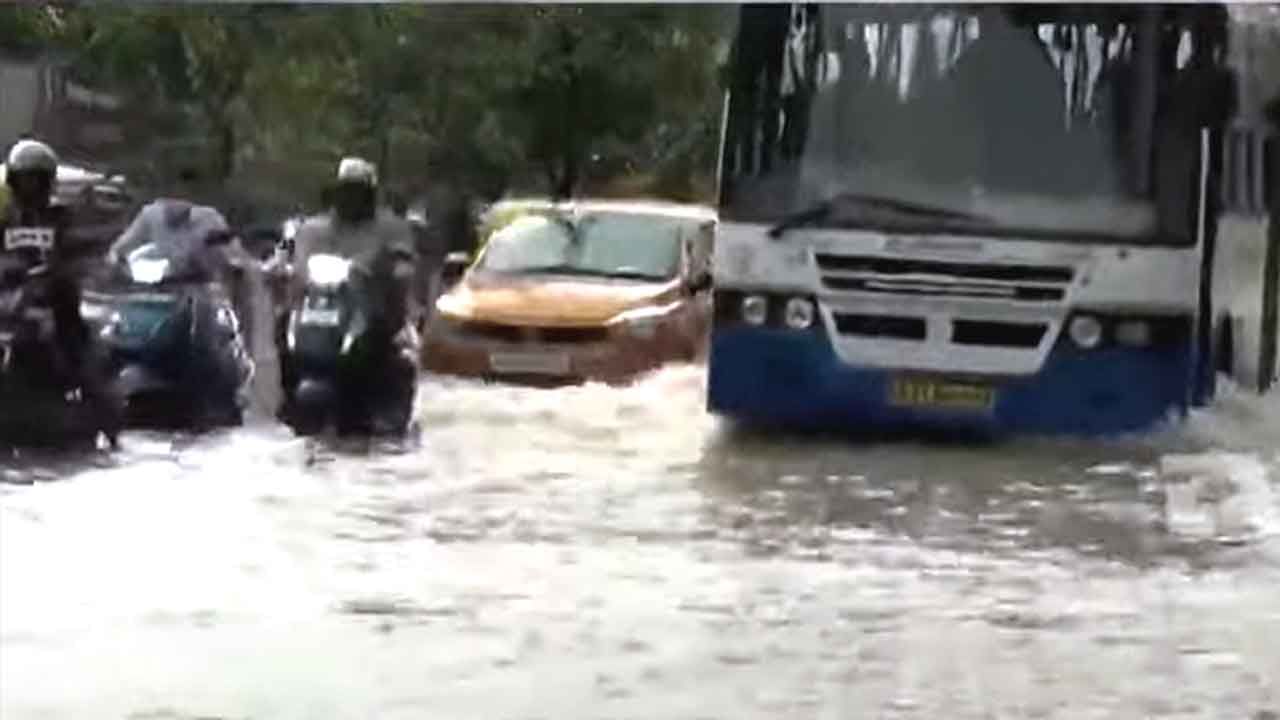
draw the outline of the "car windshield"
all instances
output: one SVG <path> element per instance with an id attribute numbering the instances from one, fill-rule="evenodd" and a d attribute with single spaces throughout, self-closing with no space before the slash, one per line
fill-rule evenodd
<path id="1" fill-rule="evenodd" d="M 572 216 L 529 215 L 513 221 L 492 234 L 477 268 L 487 271 L 518 274 L 549 273 L 662 280 L 672 278 L 678 270 L 682 238 L 697 226 L 692 220 L 634 213 L 610 213 L 598 212 Z"/>

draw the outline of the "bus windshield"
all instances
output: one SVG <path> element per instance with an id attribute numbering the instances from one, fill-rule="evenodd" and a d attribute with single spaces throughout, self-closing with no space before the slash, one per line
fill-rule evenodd
<path id="1" fill-rule="evenodd" d="M 812 225 L 922 230 L 1064 240 L 1098 238 L 1135 243 L 1192 244 L 1203 127 L 1219 128 L 1230 113 L 1230 76 L 1222 67 L 1218 7 L 1196 6 L 1175 10 L 1153 6 L 930 5 L 745 5 L 741 10 L 730 65 L 730 99 L 722 161 L 721 218 L 729 222 L 791 223 L 825 204 L 828 211 L 807 217 Z"/>

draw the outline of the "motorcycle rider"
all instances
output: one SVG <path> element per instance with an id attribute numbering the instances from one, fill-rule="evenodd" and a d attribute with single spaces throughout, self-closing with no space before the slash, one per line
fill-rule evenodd
<path id="1" fill-rule="evenodd" d="M 211 234 L 231 233 L 226 218 L 215 208 L 183 199 L 182 195 L 193 196 L 199 180 L 199 174 L 193 168 L 184 168 L 179 172 L 177 193 L 155 199 L 140 210 L 130 225 L 112 245 L 107 254 L 107 262 L 114 266 L 127 260 L 129 253 L 141 246 L 154 242 L 162 243 L 170 261 L 186 269 L 193 265 L 217 274 L 242 264 L 238 244 L 234 242 L 224 246 L 210 246 L 205 242 Z"/>
<path id="2" fill-rule="evenodd" d="M 256 264 L 238 238 L 234 236 L 225 217 L 218 209 L 181 198 L 195 196 L 200 174 L 188 166 L 179 172 L 176 193 L 155 199 L 140 210 L 132 222 L 108 250 L 107 261 L 113 268 L 125 262 L 132 251 L 146 244 L 156 242 L 161 244 L 170 261 L 182 270 L 204 270 L 226 289 L 247 332 L 253 316 L 248 282 L 245 273 L 253 269 Z M 219 234 L 229 241 L 209 245 L 209 237 Z"/>
<path id="3" fill-rule="evenodd" d="M 156 243 L 180 275 L 193 271 L 217 282 L 227 293 L 238 317 L 244 338 L 251 338 L 252 320 L 251 294 L 245 273 L 256 265 L 232 232 L 224 216 L 218 209 L 182 198 L 197 196 L 200 177 L 193 167 L 184 167 L 179 171 L 176 192 L 156 199 L 144 206 L 107 252 L 107 261 L 111 267 L 122 265 L 136 248 Z M 238 372 L 230 365 L 218 364 L 221 357 L 213 346 L 205 345 L 196 350 L 196 362 L 188 368 L 192 375 L 235 386 L 239 381 Z M 213 306 L 203 302 L 199 307 L 202 316 L 212 317 Z M 206 397 L 212 402 L 220 393 L 213 392 Z M 212 343 L 212 337 L 202 336 L 204 343 Z M 213 237 L 223 241 L 211 244 Z"/>
<path id="4" fill-rule="evenodd" d="M 439 292 L 440 273 L 444 263 L 445 252 L 440 234 L 432 229 L 421 209 L 409 209 L 409 204 L 403 195 L 397 193 L 389 195 L 388 204 L 393 214 L 407 221 L 413 232 L 417 256 L 417 269 L 415 273 L 413 293 L 418 311 L 415 327 L 419 333 L 423 332 L 432 312 L 434 301 Z"/>
<path id="5" fill-rule="evenodd" d="M 413 232 L 409 223 L 386 207 L 379 207 L 377 171 L 373 164 L 359 157 L 346 157 L 339 162 L 336 181 L 330 193 L 330 209 L 303 222 L 295 233 L 291 258 L 280 252 L 264 268 L 273 275 L 287 274 L 284 307 L 278 312 L 275 339 L 280 361 L 281 381 L 285 399 L 280 413 L 287 417 L 297 378 L 287 350 L 286 331 L 289 313 L 299 304 L 305 292 L 307 260 L 314 254 L 327 253 L 346 258 L 369 274 L 370 280 L 360 301 L 367 303 L 371 337 L 393 350 L 390 357 L 399 358 L 414 344 L 412 331 L 417 312 L 410 288 L 416 268 L 417 256 Z M 411 380 L 416 369 L 411 364 L 395 363 L 395 378 Z"/>
<path id="6" fill-rule="evenodd" d="M 66 247 L 71 215 L 66 207 L 52 202 L 59 160 L 53 149 L 45 143 L 25 138 L 14 144 L 7 155 L 5 182 L 10 192 L 10 201 L 0 214 L 0 233 L 19 227 L 44 227 L 54 230 L 54 246 L 48 251 L 32 248 L 11 248 L 0 244 L 0 265 L 29 269 L 44 265 L 49 275 L 55 340 L 70 375 L 76 379 L 82 398 L 94 414 L 112 447 L 118 449 L 118 436 L 123 424 L 123 405 L 111 386 L 103 359 L 92 341 L 89 327 L 80 313 L 81 290 L 78 278 L 73 275 Z"/>

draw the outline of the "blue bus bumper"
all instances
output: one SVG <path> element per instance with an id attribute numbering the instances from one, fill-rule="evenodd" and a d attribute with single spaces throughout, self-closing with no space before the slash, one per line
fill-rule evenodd
<path id="1" fill-rule="evenodd" d="M 989 382 L 996 390 L 994 403 L 989 410 L 954 410 L 895 406 L 889 402 L 895 371 L 846 365 L 835 354 L 825 333 L 738 326 L 714 331 L 711 343 L 708 384 L 708 408 L 712 413 L 752 424 L 795 429 L 861 433 L 932 431 L 996 434 L 1110 435 L 1147 429 L 1186 407 L 1191 359 L 1185 348 L 1139 349 L 1116 346 L 1084 351 L 1064 338 L 1055 346 L 1039 373 L 1028 377 L 994 379 Z"/>

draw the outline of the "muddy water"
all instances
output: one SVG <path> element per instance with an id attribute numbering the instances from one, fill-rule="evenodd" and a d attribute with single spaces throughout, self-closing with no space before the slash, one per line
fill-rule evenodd
<path id="1" fill-rule="evenodd" d="M 702 414 L 702 372 L 676 367 L 628 389 L 525 390 L 430 379 L 421 391 L 421 439 L 403 447 L 309 444 L 266 422 L 198 439 L 143 433 L 129 435 L 119 458 L 7 457 L 0 494 L 0 718 L 389 718 L 477 719 L 1022 718 L 1273 718 L 1280 709 L 1280 505 L 1272 494 L 1280 453 L 1280 404 L 1231 398 L 1182 427 L 1137 440 L 1101 443 L 1026 441 L 983 447 L 762 438 L 736 435 Z M 1158 472 L 1170 453 L 1231 452 L 1212 461 L 1223 470 L 1208 480 L 1178 482 Z"/>

